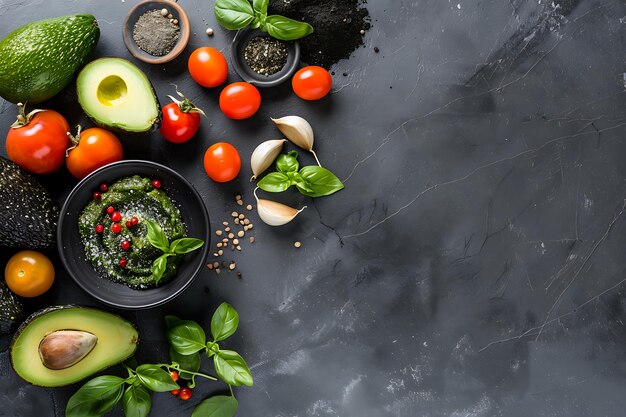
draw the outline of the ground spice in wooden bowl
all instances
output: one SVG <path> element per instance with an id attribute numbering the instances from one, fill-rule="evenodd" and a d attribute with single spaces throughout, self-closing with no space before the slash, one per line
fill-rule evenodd
<path id="1" fill-rule="evenodd" d="M 163 14 L 161 10 L 155 9 L 143 13 L 138 19 L 134 26 L 133 33 L 133 39 L 139 48 L 151 55 L 156 56 L 163 56 L 168 54 L 175 46 L 180 36 L 180 29 L 179 22 L 175 19 L 173 19 L 171 14 Z"/>
<path id="2" fill-rule="evenodd" d="M 261 75 L 270 76 L 280 71 L 286 65 L 288 54 L 288 49 L 284 42 L 265 36 L 258 36 L 251 39 L 246 45 L 244 49 L 244 59 L 246 63 L 252 70 Z"/>

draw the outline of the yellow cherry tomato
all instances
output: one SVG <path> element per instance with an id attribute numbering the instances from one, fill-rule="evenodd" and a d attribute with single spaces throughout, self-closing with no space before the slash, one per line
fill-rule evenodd
<path id="1" fill-rule="evenodd" d="M 11 257 L 6 266 L 5 271 L 5 278 L 7 285 L 11 291 L 20 296 L 25 297 L 36 297 L 48 291 L 54 282 L 55 272 L 53 265 L 49 259 L 40 252 L 29 250 L 24 250 Z"/>

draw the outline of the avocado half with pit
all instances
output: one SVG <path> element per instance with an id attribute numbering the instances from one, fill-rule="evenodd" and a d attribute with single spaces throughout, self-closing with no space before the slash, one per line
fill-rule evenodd
<path id="1" fill-rule="evenodd" d="M 32 314 L 17 330 L 11 345 L 11 359 L 14 370 L 22 378 L 31 384 L 47 387 L 63 386 L 77 382 L 89 376 L 118 363 L 133 355 L 138 343 L 138 332 L 132 324 L 119 316 L 92 308 L 69 305 L 51 307 Z"/>
<path id="2" fill-rule="evenodd" d="M 152 86 L 147 76 L 136 66 L 127 60 L 119 58 L 100 58 L 89 63 L 82 69 L 77 78 L 77 89 L 78 101 L 85 112 L 94 122 L 100 126 L 120 131 L 143 133 L 158 128 L 161 114 L 159 102 Z"/>

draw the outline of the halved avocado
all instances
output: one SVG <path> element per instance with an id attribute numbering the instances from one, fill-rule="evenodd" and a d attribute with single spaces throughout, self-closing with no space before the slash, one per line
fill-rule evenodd
<path id="1" fill-rule="evenodd" d="M 77 78 L 77 89 L 78 101 L 88 116 L 96 123 L 101 126 L 123 131 L 134 132 L 147 132 L 160 125 L 160 105 L 149 79 L 141 70 L 129 61 L 119 58 L 101 58 L 91 62 L 82 69 Z"/>
<path id="2" fill-rule="evenodd" d="M 13 367 L 17 374 L 31 384 L 48 387 L 62 386 L 74 383 L 126 359 L 135 352 L 138 342 L 138 332 L 132 324 L 119 316 L 92 308 L 69 305 L 51 307 L 32 314 L 18 329 L 11 344 L 11 359 Z"/>

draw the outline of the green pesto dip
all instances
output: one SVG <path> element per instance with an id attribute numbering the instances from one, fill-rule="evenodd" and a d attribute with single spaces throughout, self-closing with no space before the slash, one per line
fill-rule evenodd
<path id="1" fill-rule="evenodd" d="M 152 246 L 147 239 L 147 228 L 145 220 L 151 220 L 160 225 L 170 242 L 186 236 L 187 230 L 179 210 L 163 190 L 154 187 L 150 179 L 137 176 L 132 176 L 120 180 L 108 186 L 108 191 L 101 193 L 101 199 L 95 199 L 86 206 L 79 219 L 79 231 L 85 250 L 86 257 L 98 272 L 110 279 L 136 289 L 145 289 L 156 286 L 151 267 L 155 259 L 162 255 L 162 251 Z M 168 264 L 163 276 L 159 281 L 159 285 L 165 283 L 175 275 L 182 257 L 173 257 L 168 260 Z M 121 228 L 120 233 L 114 233 L 112 227 L 114 223 L 107 211 L 108 206 L 121 214 L 121 221 L 117 222 Z M 126 222 L 135 217 L 138 223 L 127 228 Z M 124 250 L 121 244 L 126 239 L 130 244 L 130 249 Z M 97 232 L 98 225 L 103 225 L 102 233 Z M 120 259 L 125 259 L 125 266 L 120 265 Z"/>

